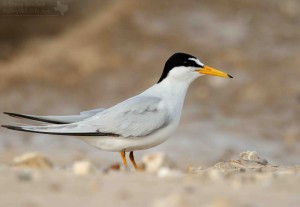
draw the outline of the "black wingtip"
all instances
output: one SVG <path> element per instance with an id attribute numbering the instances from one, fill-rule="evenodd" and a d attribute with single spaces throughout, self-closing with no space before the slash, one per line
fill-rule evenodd
<path id="1" fill-rule="evenodd" d="M 21 118 L 26 118 L 26 116 L 22 114 L 15 113 L 9 112 L 4 112 L 2 113 L 12 117 Z"/>
<path id="2" fill-rule="evenodd" d="M 9 125 L 1 125 L 1 127 L 13 130 L 24 131 L 24 129 L 22 127 Z"/>
<path id="3" fill-rule="evenodd" d="M 227 74 L 229 78 L 233 78 L 233 76 L 232 76 L 228 74 Z"/>
<path id="4" fill-rule="evenodd" d="M 4 112 L 2 113 L 10 116 L 16 116 L 16 114 L 14 113 L 8 112 Z"/>
<path id="5" fill-rule="evenodd" d="M 15 113 L 9 112 L 2 112 L 5 114 L 15 118 L 21 118 L 33 120 L 43 122 L 55 124 L 67 124 L 69 123 L 59 121 L 55 121 L 44 119 L 29 115 Z"/>

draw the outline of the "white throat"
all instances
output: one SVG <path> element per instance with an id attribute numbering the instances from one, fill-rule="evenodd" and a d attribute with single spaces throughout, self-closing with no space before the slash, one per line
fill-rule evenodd
<path id="1" fill-rule="evenodd" d="M 173 114 L 177 116 L 178 120 L 179 121 L 187 90 L 190 84 L 191 83 L 182 81 L 177 81 L 171 78 L 166 78 L 161 82 L 151 87 L 147 90 L 142 93 L 141 95 L 145 95 L 154 96 L 163 99 L 166 104 L 167 104 L 169 109 L 172 113 Z"/>
<path id="2" fill-rule="evenodd" d="M 176 98 L 176 97 L 184 99 L 188 88 L 192 81 L 188 82 L 189 81 L 181 81 L 171 78 L 166 78 L 166 79 L 159 83 L 155 85 L 161 92 L 160 91 L 161 96 L 167 96 L 168 98 L 172 97 Z"/>

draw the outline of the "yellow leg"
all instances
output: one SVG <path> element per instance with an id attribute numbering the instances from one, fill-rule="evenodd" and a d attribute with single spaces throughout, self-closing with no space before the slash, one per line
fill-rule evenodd
<path id="1" fill-rule="evenodd" d="M 125 167 L 126 168 L 127 168 L 127 164 L 126 155 L 125 151 L 121 151 L 120 153 L 123 163 Z"/>
<path id="2" fill-rule="evenodd" d="M 129 155 L 129 157 L 133 165 L 136 170 L 139 170 L 139 168 L 135 161 L 133 151 L 131 151 Z"/>

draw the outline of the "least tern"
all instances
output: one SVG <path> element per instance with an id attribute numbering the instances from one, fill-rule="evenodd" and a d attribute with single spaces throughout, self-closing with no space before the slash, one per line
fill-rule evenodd
<path id="1" fill-rule="evenodd" d="M 161 76 L 158 82 L 143 92 L 111 107 L 107 109 L 102 108 L 94 110 L 81 112 L 79 115 L 63 116 L 40 116 L 3 112 L 6 114 L 14 117 L 25 118 L 50 123 L 52 125 L 32 126 L 23 126 L 1 125 L 3 127 L 14 130 L 55 135 L 67 135 L 76 136 L 90 145 L 102 150 L 120 152 L 123 163 L 127 168 L 126 152 L 130 152 L 129 157 L 135 169 L 139 169 L 134 159 L 133 151 L 151 148 L 165 142 L 176 129 L 179 123 L 186 93 L 189 86 L 195 79 L 203 75 L 210 75 L 231 78 L 233 76 L 205 65 L 197 58 L 191 55 L 183 53 L 175 53 L 166 62 Z"/>

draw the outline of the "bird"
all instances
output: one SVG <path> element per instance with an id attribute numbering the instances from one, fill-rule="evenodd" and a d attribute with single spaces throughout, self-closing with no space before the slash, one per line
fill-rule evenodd
<path id="1" fill-rule="evenodd" d="M 134 151 L 148 149 L 159 145 L 169 139 L 178 127 L 187 90 L 192 82 L 199 77 L 206 75 L 218 76 L 228 78 L 233 78 L 231 75 L 203 64 L 198 58 L 183 52 L 177 52 L 170 57 L 165 63 L 163 71 L 157 83 L 139 94 L 106 109 L 102 108 L 82 112 L 78 115 L 60 116 L 39 116 L 6 112 L 3 113 L 13 117 L 24 118 L 49 123 L 51 123 L 46 125 L 27 125 L 23 126 L 9 125 L 2 125 L 2 127 L 13 130 L 53 135 L 60 135 L 75 136 L 92 146 L 101 150 L 119 152 L 124 166 L 128 168 L 126 153 L 129 153 L 130 160 L 135 169 L 139 170 L 140 168 L 135 161 L 134 155 Z"/>

